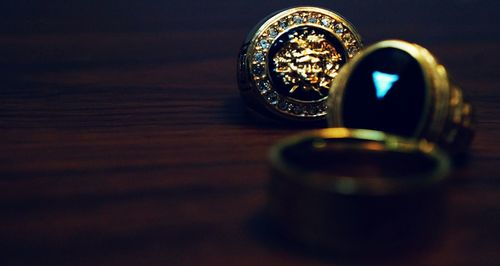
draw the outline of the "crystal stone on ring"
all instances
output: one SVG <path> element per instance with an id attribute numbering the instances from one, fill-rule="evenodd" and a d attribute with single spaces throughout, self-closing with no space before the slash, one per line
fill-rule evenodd
<path id="1" fill-rule="evenodd" d="M 428 93 L 422 68 L 417 60 L 405 51 L 395 48 L 383 48 L 367 55 L 353 70 L 345 86 L 342 102 L 342 118 L 345 127 L 373 129 L 409 137 L 413 136 L 424 118 L 426 98 Z"/>

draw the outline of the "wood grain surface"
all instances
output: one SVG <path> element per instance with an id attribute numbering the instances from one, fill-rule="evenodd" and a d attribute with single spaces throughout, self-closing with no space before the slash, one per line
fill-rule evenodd
<path id="1" fill-rule="evenodd" d="M 387 265 L 500 265 L 500 5 L 495 0 L 393 1 L 340 0 L 336 1 L 183 1 L 179 0 L 117 1 L 20 1 L 1 2 L 0 10 L 0 265 Z M 236 54 L 246 34 L 259 20 L 275 10 L 305 3 L 337 10 L 355 25 L 367 44 L 390 38 L 404 39 L 426 46 L 446 65 L 457 83 L 463 87 L 476 109 L 478 124 L 469 162 L 454 170 L 449 193 L 449 213 L 440 240 L 425 248 L 370 258 L 314 255 L 277 236 L 259 218 L 265 204 L 268 179 L 267 151 L 274 142 L 301 129 L 259 124 L 245 114 L 236 86 Z"/>

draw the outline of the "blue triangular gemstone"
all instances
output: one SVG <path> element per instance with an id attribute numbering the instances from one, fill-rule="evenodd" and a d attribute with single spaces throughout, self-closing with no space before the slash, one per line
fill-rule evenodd
<path id="1" fill-rule="evenodd" d="M 395 74 L 391 74 L 385 73 L 378 71 L 373 71 L 372 76 L 376 91 L 376 95 L 379 100 L 385 97 L 385 96 L 388 92 L 393 86 L 394 83 L 398 80 L 399 80 L 399 75 Z"/>

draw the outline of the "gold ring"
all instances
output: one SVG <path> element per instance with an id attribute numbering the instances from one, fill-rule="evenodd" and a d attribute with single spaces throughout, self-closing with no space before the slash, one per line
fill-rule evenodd
<path id="1" fill-rule="evenodd" d="M 377 250 L 401 245 L 403 241 L 423 241 L 436 235 L 441 216 L 444 212 L 443 190 L 448 179 L 450 160 L 437 146 L 424 140 L 407 139 L 377 131 L 361 129 L 330 128 L 307 132 L 290 137 L 273 146 L 270 153 L 272 176 L 270 188 L 269 213 L 288 235 L 311 246 L 332 249 L 343 252 Z"/>
<path id="2" fill-rule="evenodd" d="M 361 38 L 352 25 L 345 19 L 333 12 L 325 9 L 313 7 L 295 7 L 272 14 L 259 23 L 250 33 L 242 46 L 238 59 L 238 82 L 240 93 L 248 108 L 259 116 L 284 121 L 313 121 L 324 120 L 326 116 L 326 101 L 330 87 L 340 68 L 352 58 L 362 47 Z"/>
<path id="3" fill-rule="evenodd" d="M 461 89 L 450 82 L 447 71 L 427 49 L 415 44 L 397 40 L 390 40 L 377 43 L 367 48 L 342 69 L 333 83 L 328 102 L 328 121 L 330 126 L 335 127 L 362 128 L 378 130 L 407 137 L 426 139 L 431 142 L 437 143 L 444 149 L 453 154 L 465 151 L 473 137 L 472 109 L 470 104 L 464 100 L 463 93 Z"/>

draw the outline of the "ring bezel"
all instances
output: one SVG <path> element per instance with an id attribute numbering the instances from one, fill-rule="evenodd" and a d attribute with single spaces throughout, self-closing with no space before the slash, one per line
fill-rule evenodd
<path id="1" fill-rule="evenodd" d="M 446 149 L 454 153 L 463 151 L 472 139 L 472 128 L 473 124 L 471 107 L 469 103 L 465 101 L 461 89 L 451 84 L 447 71 L 429 51 L 423 47 L 416 44 L 398 40 L 387 40 L 379 42 L 368 47 L 340 70 L 338 76 L 333 82 L 327 104 L 328 110 L 327 118 L 329 126 L 334 127 L 340 127 L 344 126 L 343 116 L 342 112 L 343 108 L 343 98 L 347 83 L 351 73 L 364 59 L 373 53 L 381 49 L 388 48 L 395 48 L 407 53 L 418 62 L 424 76 L 426 87 L 426 98 L 424 104 L 424 113 L 414 133 L 411 137 L 416 138 L 421 138 L 441 144 Z M 461 141 L 461 145 L 452 145 L 458 141 Z"/>
<path id="2" fill-rule="evenodd" d="M 282 95 L 274 89 L 270 76 L 268 62 L 269 50 L 273 43 L 283 35 L 290 31 L 304 26 L 322 29 L 336 38 L 345 52 L 347 61 L 360 51 L 362 47 L 362 42 L 360 36 L 351 24 L 339 15 L 326 9 L 314 7 L 295 7 L 273 13 L 262 21 L 250 32 L 240 53 L 238 65 L 239 71 L 238 76 L 240 91 L 242 95 L 247 101 L 252 109 L 269 113 L 276 118 L 299 121 L 311 121 L 324 119 L 326 115 L 326 96 L 318 100 L 303 101 Z"/>

